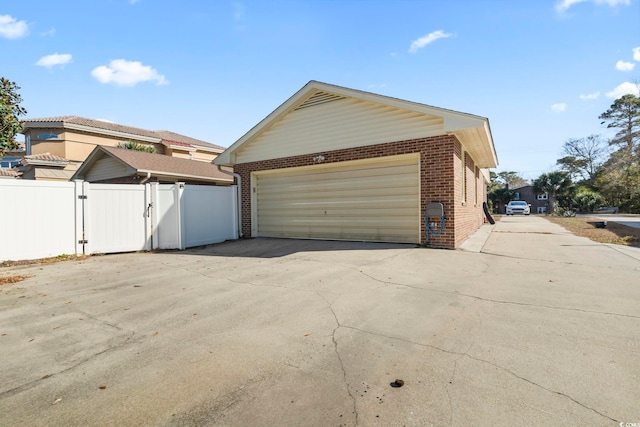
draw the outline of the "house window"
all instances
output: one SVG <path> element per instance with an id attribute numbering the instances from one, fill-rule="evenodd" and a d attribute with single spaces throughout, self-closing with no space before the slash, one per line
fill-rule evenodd
<path id="1" fill-rule="evenodd" d="M 0 168 L 12 168 L 19 165 L 21 160 L 17 157 L 11 156 L 0 157 Z"/>
<path id="2" fill-rule="evenodd" d="M 515 192 L 514 195 L 514 200 L 520 200 L 520 192 Z"/>
<path id="3" fill-rule="evenodd" d="M 463 149 L 461 155 L 462 171 L 461 175 L 462 183 L 462 194 L 461 192 L 462 199 L 462 203 L 465 203 L 466 199 L 466 167 L 465 156 L 465 152 Z"/>
<path id="4" fill-rule="evenodd" d="M 548 193 L 543 193 L 545 194 L 538 194 L 537 196 L 537 200 L 548 200 Z"/>
<path id="5" fill-rule="evenodd" d="M 58 135 L 53 133 L 44 133 L 36 135 L 38 140 L 39 140 L 58 139 Z"/>
<path id="6" fill-rule="evenodd" d="M 479 204 L 478 203 L 478 196 L 479 188 L 478 190 L 479 184 L 478 179 L 480 175 L 478 166 L 474 170 L 474 177 L 475 197 L 475 205 Z"/>
<path id="7" fill-rule="evenodd" d="M 546 213 L 546 207 L 537 207 L 537 212 L 538 214 L 545 213 Z"/>

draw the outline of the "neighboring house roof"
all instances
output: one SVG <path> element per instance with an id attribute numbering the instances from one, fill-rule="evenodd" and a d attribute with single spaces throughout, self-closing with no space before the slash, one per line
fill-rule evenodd
<path id="1" fill-rule="evenodd" d="M 300 113 L 305 109 L 336 101 L 343 102 L 350 100 L 368 108 L 399 110 L 422 117 L 424 121 L 430 121 L 433 129 L 437 129 L 437 135 L 453 134 L 458 138 L 480 168 L 492 168 L 497 166 L 498 161 L 488 119 L 483 117 L 385 96 L 314 81 L 310 81 L 302 88 L 216 158 L 213 163 L 221 165 L 232 165 L 236 163 L 236 155 L 246 145 L 248 147 L 262 136 L 271 131 L 275 132 L 279 122 L 284 123 L 285 116 L 294 113 Z M 319 151 L 313 143 L 305 147 L 298 146 L 298 152 L 292 152 L 291 155 L 308 154 Z M 400 137 L 404 139 L 423 138 L 425 135 L 407 135 L 400 126 L 390 137 Z M 362 146 L 371 145 L 370 136 L 358 142 Z M 305 137 L 305 132 L 313 133 L 313 129 L 301 130 L 297 134 L 299 138 Z M 327 114 L 323 117 L 328 124 L 338 119 Z M 395 142 L 393 139 L 379 142 Z"/>
<path id="2" fill-rule="evenodd" d="M 162 140 L 162 144 L 170 148 L 176 148 L 184 150 L 193 151 L 197 150 L 194 146 L 188 143 L 166 139 Z"/>
<path id="3" fill-rule="evenodd" d="M 123 138 L 133 138 L 144 141 L 158 143 L 164 143 L 165 140 L 175 142 L 180 142 L 184 144 L 183 146 L 190 146 L 196 149 L 218 153 L 223 151 L 224 147 L 172 132 L 164 130 L 157 131 L 149 130 L 128 126 L 106 121 L 85 118 L 76 116 L 57 116 L 59 117 L 38 118 L 28 119 L 24 120 L 25 130 L 32 128 L 47 128 L 58 127 L 76 130 L 110 135 Z"/>
<path id="4" fill-rule="evenodd" d="M 164 180 L 193 180 L 205 182 L 215 182 L 227 184 L 233 183 L 233 177 L 218 170 L 216 166 L 210 163 L 126 149 L 106 146 L 96 146 L 71 179 L 85 179 L 98 161 L 109 158 L 124 166 L 123 171 L 119 176 L 110 176 L 109 179 L 136 175 L 147 175 Z"/>
<path id="5" fill-rule="evenodd" d="M 22 166 L 55 166 L 63 168 L 69 164 L 69 161 L 63 157 L 53 155 L 47 152 L 48 153 L 44 153 L 24 156 L 20 161 Z"/>
<path id="6" fill-rule="evenodd" d="M 17 171 L 13 169 L 4 168 L 0 168 L 0 179 L 14 179 L 19 177 L 20 173 Z"/>

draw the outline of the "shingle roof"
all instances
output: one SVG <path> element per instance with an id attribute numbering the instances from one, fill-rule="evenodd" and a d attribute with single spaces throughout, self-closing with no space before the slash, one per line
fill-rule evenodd
<path id="1" fill-rule="evenodd" d="M 111 122 L 85 118 L 77 116 L 56 116 L 58 117 L 36 118 L 23 120 L 27 127 L 29 123 L 67 123 L 115 132 L 119 132 L 165 140 L 166 139 L 189 144 L 207 149 L 219 150 L 221 151 L 225 149 L 224 147 L 176 133 L 164 130 L 156 131 L 127 126 Z"/>
<path id="2" fill-rule="evenodd" d="M 98 146 L 96 150 L 100 149 L 123 162 L 140 173 L 150 172 L 154 175 L 167 175 L 179 177 L 182 176 L 186 178 L 191 177 L 228 182 L 233 182 L 233 177 L 219 171 L 216 166 L 210 163 L 199 161 L 173 157 L 159 154 L 154 154 L 114 147 L 102 146 Z"/>

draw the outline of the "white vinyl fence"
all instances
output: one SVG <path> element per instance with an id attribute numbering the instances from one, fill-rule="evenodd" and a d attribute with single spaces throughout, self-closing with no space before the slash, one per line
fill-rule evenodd
<path id="1" fill-rule="evenodd" d="M 82 182 L 52 182 L 0 179 L 0 261 L 43 258 L 65 254 L 88 254 L 124 252 L 157 249 L 179 249 L 237 239 L 238 235 L 236 187 L 197 186 L 180 184 L 153 184 L 140 185 L 118 184 L 93 184 Z"/>

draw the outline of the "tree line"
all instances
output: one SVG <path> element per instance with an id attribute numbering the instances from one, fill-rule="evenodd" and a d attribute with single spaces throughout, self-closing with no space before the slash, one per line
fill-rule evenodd
<path id="1" fill-rule="evenodd" d="M 561 156 L 556 163 L 558 170 L 543 174 L 532 181 L 533 191 L 537 194 L 547 193 L 551 201 L 550 212 L 557 206 L 560 211 L 575 210 L 590 212 L 602 206 L 617 206 L 621 212 L 640 213 L 640 97 L 632 94 L 628 94 L 619 98 L 603 113 L 598 117 L 608 128 L 616 130 L 616 134 L 607 141 L 600 135 L 590 135 L 585 137 L 568 139 L 563 145 Z M 513 199 L 515 192 L 511 189 L 529 184 L 514 171 L 491 173 L 491 181 L 488 188 L 488 202 L 494 206 L 505 203 Z"/>

